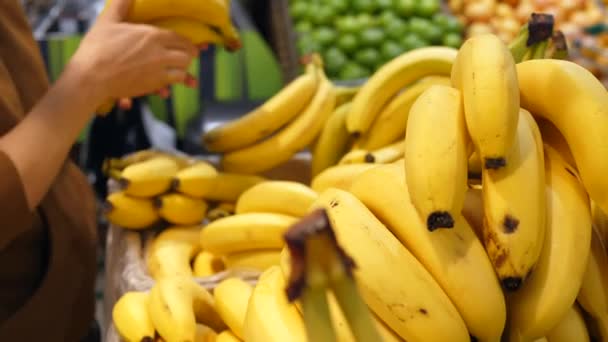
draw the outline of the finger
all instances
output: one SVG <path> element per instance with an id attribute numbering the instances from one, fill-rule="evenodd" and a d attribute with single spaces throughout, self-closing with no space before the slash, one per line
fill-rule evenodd
<path id="1" fill-rule="evenodd" d="M 168 50 L 160 62 L 165 66 L 169 68 L 175 68 L 184 69 L 188 68 L 192 61 L 193 57 L 187 53 L 181 50 Z"/>
<path id="2" fill-rule="evenodd" d="M 183 83 L 185 80 L 187 76 L 187 72 L 182 69 L 170 68 L 166 70 L 166 83 L 171 84 L 179 83 Z"/>
<path id="3" fill-rule="evenodd" d="M 120 109 L 124 110 L 128 110 L 132 108 L 132 99 L 130 98 L 122 98 L 118 101 L 118 105 Z"/>
<path id="4" fill-rule="evenodd" d="M 134 0 L 107 0 L 106 5 L 99 19 L 112 21 L 116 22 L 120 22 L 124 21 L 127 17 L 132 6 Z"/>
<path id="5" fill-rule="evenodd" d="M 166 88 L 161 88 L 161 89 L 157 91 L 157 95 L 164 99 L 168 98 L 170 95 L 170 91 L 168 87 L 164 87 Z"/>
<path id="6" fill-rule="evenodd" d="M 191 41 L 184 37 L 174 32 L 169 30 L 159 29 L 158 36 L 161 43 L 165 48 L 185 51 L 187 53 L 193 57 L 198 56 L 199 51 L 195 45 Z"/>

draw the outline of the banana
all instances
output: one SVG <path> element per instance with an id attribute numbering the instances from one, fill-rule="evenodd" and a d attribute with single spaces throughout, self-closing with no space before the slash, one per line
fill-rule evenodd
<path id="1" fill-rule="evenodd" d="M 544 59 L 527 61 L 517 65 L 517 69 L 521 96 L 522 106 L 534 114 L 551 122 L 563 135 L 572 153 L 582 181 L 592 200 L 598 204 L 604 211 L 608 211 L 608 184 L 605 177 L 608 172 L 608 159 L 602 157 L 608 149 L 608 143 L 605 138 L 605 133 L 608 129 L 608 93 L 599 80 L 583 67 L 569 61 Z"/>
<path id="2" fill-rule="evenodd" d="M 507 157 L 510 162 L 500 169 L 483 168 L 482 173 L 482 192 L 485 216 L 483 234 L 483 239 L 486 250 L 495 268 L 504 289 L 508 291 L 515 291 L 519 289 L 536 263 L 541 252 L 546 220 L 545 205 L 546 198 L 544 188 L 545 180 L 542 143 L 540 143 L 540 134 L 534 121 L 527 111 L 521 109 L 516 140 Z"/>
<path id="3" fill-rule="evenodd" d="M 514 59 L 504 42 L 494 34 L 481 34 L 468 39 L 461 47 L 453 67 L 451 77 L 453 86 L 459 89 L 463 95 L 464 112 L 469 133 L 476 150 L 480 155 L 484 168 L 498 169 L 510 163 L 507 157 L 516 139 L 519 116 L 520 100 L 518 85 L 518 77 Z"/>
<path id="4" fill-rule="evenodd" d="M 130 165 L 123 169 L 119 180 L 124 192 L 129 195 L 139 197 L 152 197 L 163 193 L 170 189 L 172 179 L 178 171 L 179 167 L 173 158 L 164 157 L 155 157 L 142 162 Z"/>
<path id="5" fill-rule="evenodd" d="M 105 216 L 110 223 L 128 229 L 143 229 L 148 227 L 159 221 L 160 217 L 151 199 L 131 197 L 123 192 L 115 192 L 107 196 L 104 210 Z"/>
<path id="6" fill-rule="evenodd" d="M 357 148 L 352 150 L 347 153 L 339 160 L 338 165 L 360 164 L 363 163 L 371 163 L 372 161 L 368 159 L 369 157 L 369 151 Z"/>
<path id="7" fill-rule="evenodd" d="M 242 340 L 235 336 L 231 331 L 227 330 L 220 332 L 217 336 L 215 340 L 215 342 L 241 342 Z"/>
<path id="8" fill-rule="evenodd" d="M 204 220 L 208 206 L 206 202 L 202 200 L 193 198 L 177 193 L 172 193 L 163 195 L 155 199 L 155 205 L 157 208 L 160 217 L 172 224 L 181 225 L 191 225 L 200 223 Z"/>
<path id="9" fill-rule="evenodd" d="M 320 83 L 314 96 L 304 111 L 293 121 L 275 135 L 265 140 L 239 150 L 226 153 L 222 159 L 222 166 L 226 172 L 255 173 L 269 170 L 278 165 L 289 160 L 294 154 L 311 144 L 323 128 L 325 122 L 332 112 L 335 106 L 335 90 L 332 83 L 323 72 L 322 68 L 318 68 Z"/>
<path id="10" fill-rule="evenodd" d="M 304 110 L 313 97 L 319 85 L 315 64 L 311 63 L 306 66 L 306 72 L 295 79 L 259 107 L 237 119 L 206 132 L 203 136 L 203 144 L 209 151 L 218 152 L 234 151 L 256 143 L 267 137 L 292 120 Z"/>
<path id="11" fill-rule="evenodd" d="M 279 261 L 280 253 L 280 249 L 269 249 L 267 250 L 256 250 L 232 253 L 225 256 L 226 266 L 231 269 L 238 268 L 252 268 L 260 271 L 264 271 L 272 266 L 277 265 Z"/>
<path id="12" fill-rule="evenodd" d="M 150 275 L 156 280 L 167 277 L 180 276 L 192 276 L 192 269 L 189 262 L 195 257 L 200 250 L 199 238 L 201 230 L 201 226 L 193 226 L 191 227 L 170 227 L 161 232 L 154 240 L 148 254 L 147 264 Z"/>
<path id="13" fill-rule="evenodd" d="M 194 258 L 193 269 L 193 275 L 196 277 L 208 277 L 225 270 L 226 266 L 223 259 L 212 254 L 206 251 L 202 251 Z"/>
<path id="14" fill-rule="evenodd" d="M 162 156 L 171 157 L 170 155 L 164 152 L 158 150 L 152 149 L 147 149 L 143 150 L 140 150 L 123 156 L 119 158 L 109 158 L 104 160 L 103 167 L 102 167 L 105 173 L 110 169 L 122 170 L 126 167 L 132 164 L 139 163 L 145 161 L 154 157 Z"/>
<path id="15" fill-rule="evenodd" d="M 204 161 L 193 166 L 184 169 L 178 172 L 172 182 L 174 189 L 179 192 L 192 197 L 216 201 L 235 202 L 242 193 L 249 188 L 265 180 L 264 178 L 259 176 L 238 174 L 219 172 L 209 164 Z"/>
<path id="16" fill-rule="evenodd" d="M 545 154 L 547 219 L 542 252 L 531 274 L 521 288 L 508 296 L 507 301 L 510 320 L 509 332 L 511 341 L 528 341 L 545 336 L 552 330 L 567 313 L 575 301 L 583 280 L 589 255 L 592 225 L 589 202 L 586 192 L 576 176 L 555 150 L 546 145 Z"/>
<path id="17" fill-rule="evenodd" d="M 208 212 L 206 216 L 207 220 L 210 222 L 220 218 L 230 216 L 234 214 L 235 210 L 235 204 L 231 202 L 222 202 L 210 210 Z"/>
<path id="18" fill-rule="evenodd" d="M 576 168 L 576 163 L 573 156 L 568 144 L 563 136 L 555 126 L 549 121 L 545 119 L 539 118 L 535 118 L 541 133 L 542 139 L 544 143 L 554 148 L 560 155 L 571 167 Z"/>
<path id="19" fill-rule="evenodd" d="M 214 296 L 216 308 L 220 316 L 229 328 L 239 339 L 243 339 L 243 328 L 249 300 L 253 291 L 253 287 L 241 279 L 237 278 L 228 278 L 221 281 L 214 289 Z"/>
<path id="20" fill-rule="evenodd" d="M 228 46 L 234 49 L 238 48 L 241 44 L 238 32 L 232 23 L 230 16 L 230 10 L 229 1 L 223 0 L 207 0 L 203 2 L 192 0 L 187 0 L 176 3 L 171 0 L 134 0 L 128 15 L 128 21 L 143 23 L 163 18 L 178 17 L 189 18 L 213 26 L 218 29 L 225 38 Z M 111 2 L 109 0 L 105 3 Z"/>
<path id="21" fill-rule="evenodd" d="M 455 218 L 462 210 L 467 187 L 468 145 L 468 137 L 461 98 L 461 93 L 457 90 L 448 86 L 438 85 L 433 85 L 420 95 L 412 106 L 410 111 L 405 139 L 404 160 L 408 188 L 411 200 L 430 231 L 440 228 L 453 228 Z M 441 134 L 441 139 L 429 139 L 432 134 Z"/>
<path id="22" fill-rule="evenodd" d="M 460 315 L 446 294 L 424 267 L 356 197 L 348 192 L 330 187 L 321 194 L 314 207 L 322 207 L 326 209 L 337 239 L 347 254 L 353 258 L 356 265 L 355 276 L 363 298 L 373 312 L 403 339 L 410 341 L 470 341 L 467 329 Z"/>
<path id="23" fill-rule="evenodd" d="M 454 225 L 452 229 L 444 229 L 431 232 L 427 229 L 425 220 L 420 217 L 409 194 L 404 164 L 400 162 L 380 166 L 365 172 L 356 178 L 350 190 L 395 236 L 417 259 L 426 269 L 443 289 L 462 317 L 471 335 L 481 341 L 499 341 L 505 325 L 506 315 L 506 307 L 500 285 L 485 250 L 466 220 L 458 212 L 454 217 Z M 475 293 L 476 300 L 472 302 L 466 293 Z M 425 340 L 441 341 L 437 338 Z"/>
<path id="24" fill-rule="evenodd" d="M 311 172 L 312 178 L 329 167 L 337 164 L 340 159 L 347 151 L 350 140 L 350 136 L 346 128 L 345 120 L 352 103 L 349 102 L 336 108 L 327 120 L 314 147 L 312 153 Z"/>
<path id="25" fill-rule="evenodd" d="M 219 219 L 210 223 L 201 231 L 200 240 L 203 249 L 208 251 L 216 255 L 222 255 L 249 250 L 268 249 L 280 249 L 284 246 L 283 233 L 298 220 L 294 217 L 280 214 L 268 213 L 246 213 Z"/>
<path id="26" fill-rule="evenodd" d="M 337 86 L 335 87 L 336 95 L 336 107 L 338 107 L 351 101 L 352 101 L 352 99 L 361 88 L 361 86 Z"/>
<path id="27" fill-rule="evenodd" d="M 381 164 L 385 164 L 393 162 L 404 157 L 405 147 L 405 140 L 400 140 L 393 143 L 375 150 L 370 151 L 366 159 L 371 163 Z"/>
<path id="28" fill-rule="evenodd" d="M 244 341 L 251 342 L 307 342 L 307 337 L 303 320 L 300 314 L 294 304 L 288 302 L 285 290 L 287 285 L 287 282 L 278 265 L 270 268 L 261 275 L 252 293 L 248 303 L 243 329 Z"/>
<path id="29" fill-rule="evenodd" d="M 256 185 L 250 188 L 241 195 L 237 201 L 235 210 L 236 214 L 252 212 L 267 212 L 283 214 L 298 217 L 303 217 L 307 213 L 309 208 L 318 196 L 316 192 L 304 184 L 292 181 L 268 181 Z"/>
<path id="30" fill-rule="evenodd" d="M 227 48 L 230 49 L 224 37 L 211 27 L 200 21 L 189 18 L 179 17 L 170 17 L 168 18 L 159 19 L 148 22 L 151 24 L 160 28 L 172 31 L 191 41 L 194 45 L 207 44 L 226 45 Z"/>
<path id="31" fill-rule="evenodd" d="M 148 312 L 148 293 L 144 292 L 135 292 L 131 291 L 122 295 L 115 304 L 112 310 L 112 317 L 114 325 L 121 338 L 128 342 L 152 342 L 155 336 L 155 329 Z"/>
<path id="32" fill-rule="evenodd" d="M 429 76 L 406 88 L 395 96 L 382 110 L 366 134 L 361 137 L 360 148 L 371 150 L 380 148 L 390 144 L 395 141 L 403 139 L 406 131 L 408 116 L 412 105 L 417 98 L 421 94 L 432 85 L 451 85 L 450 77 L 442 76 Z"/>
<path id="33" fill-rule="evenodd" d="M 581 311 L 575 303 L 568 311 L 568 312 L 561 320 L 546 336 L 549 342 L 589 342 L 590 338 L 583 315 Z"/>
<path id="34" fill-rule="evenodd" d="M 608 251 L 605 243 L 597 227 L 597 217 L 593 217 L 594 228 L 592 232 L 591 251 L 581 287 L 577 297 L 577 301 L 581 306 L 590 316 L 602 341 L 608 340 L 608 274 L 606 271 L 608 268 Z"/>
<path id="35" fill-rule="evenodd" d="M 363 135 L 367 133 L 370 127 L 383 108 L 395 94 L 408 85 L 428 75 L 449 75 L 452 65 L 456 58 L 457 50 L 452 48 L 444 47 L 425 47 L 405 53 L 385 64 L 371 76 L 352 100 L 352 108 L 347 117 L 347 130 L 354 135 Z"/>
<path id="36" fill-rule="evenodd" d="M 150 292 L 148 311 L 155 327 L 160 336 L 167 342 L 178 342 L 195 341 L 197 329 L 197 322 L 205 324 L 215 331 L 220 331 L 226 328 L 215 308 L 213 296 L 204 288 L 199 285 L 190 277 L 168 277 L 157 280 Z"/>
<path id="37" fill-rule="evenodd" d="M 345 190 L 349 189 L 353 180 L 356 176 L 369 169 L 378 166 L 377 164 L 371 164 L 367 163 L 365 164 L 360 164 L 338 165 L 328 168 L 316 176 L 311 183 L 311 188 L 318 193 L 320 193 L 326 189 L 331 187 Z"/>

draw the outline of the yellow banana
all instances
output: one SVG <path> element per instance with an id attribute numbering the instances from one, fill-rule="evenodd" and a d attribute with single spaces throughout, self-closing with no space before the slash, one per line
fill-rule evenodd
<path id="1" fill-rule="evenodd" d="M 203 136 L 203 143 L 208 150 L 216 152 L 226 152 L 244 148 L 260 141 L 269 136 L 289 122 L 302 112 L 310 102 L 318 87 L 318 79 L 314 63 L 309 63 L 307 67 L 307 71 L 294 80 L 259 107 L 239 118 L 206 132 Z"/>
<path id="2" fill-rule="evenodd" d="M 331 187 L 346 190 L 348 190 L 354 178 L 361 173 L 371 168 L 378 166 L 377 164 L 371 164 L 368 163 L 364 164 L 337 165 L 326 169 L 314 178 L 311 183 L 311 188 L 318 193 L 320 193 L 326 189 Z"/>
<path id="3" fill-rule="evenodd" d="M 268 249 L 266 250 L 257 250 L 232 253 L 225 256 L 225 260 L 227 268 L 252 268 L 260 271 L 264 271 L 270 267 L 278 264 L 280 256 L 280 249 Z"/>
<path id="4" fill-rule="evenodd" d="M 312 154 L 311 173 L 313 177 L 329 167 L 337 164 L 340 159 L 347 151 L 350 140 L 350 136 L 346 128 L 345 120 L 351 105 L 350 101 L 336 108 L 327 120 L 314 147 Z"/>
<path id="5" fill-rule="evenodd" d="M 150 275 L 155 279 L 177 276 L 192 276 L 192 269 L 189 262 L 195 257 L 200 250 L 199 238 L 201 230 L 201 226 L 193 226 L 191 227 L 169 227 L 159 234 L 154 240 L 148 254 L 148 258 L 147 262 Z"/>
<path id="6" fill-rule="evenodd" d="M 404 157 L 405 147 L 405 140 L 400 140 L 398 141 L 380 148 L 369 152 L 366 158 L 370 163 L 383 164 L 390 163 L 395 161 Z"/>
<path id="7" fill-rule="evenodd" d="M 481 34 L 468 39 L 459 50 L 451 75 L 453 85 L 461 91 L 463 98 L 464 110 L 469 133 L 476 150 L 479 154 L 484 168 L 497 169 L 510 163 L 507 157 L 516 139 L 519 116 L 520 100 L 517 73 L 513 56 L 503 41 L 494 34 Z"/>
<path id="8" fill-rule="evenodd" d="M 577 301 L 585 311 L 589 314 L 602 342 L 608 340 L 608 272 L 605 271 L 608 269 L 608 253 L 605 242 L 596 226 L 597 217 L 593 217 L 594 228 L 592 232 L 591 251 L 581 287 L 577 297 Z"/>
<path id="9" fill-rule="evenodd" d="M 250 250 L 280 248 L 284 246 L 283 233 L 298 220 L 294 217 L 280 214 L 270 213 L 247 213 L 219 219 L 210 223 L 201 231 L 200 240 L 203 249 L 208 251 L 216 255 L 221 255 Z"/>
<path id="10" fill-rule="evenodd" d="M 156 209 L 151 199 L 131 197 L 123 192 L 116 192 L 107 196 L 105 204 L 105 215 L 108 221 L 113 224 L 128 229 L 143 229 L 149 227 L 158 221 L 160 218 Z"/>
<path id="11" fill-rule="evenodd" d="M 362 136 L 360 144 L 361 148 L 371 150 L 380 148 L 390 144 L 397 140 L 403 140 L 406 130 L 408 117 L 411 106 L 418 97 L 421 94 L 432 85 L 451 85 L 450 78 L 445 76 L 435 77 L 431 76 L 422 79 L 414 84 L 406 88 L 395 96 L 382 110 L 366 134 Z"/>
<path id="12" fill-rule="evenodd" d="M 171 157 L 171 155 L 161 151 L 153 149 L 146 149 L 144 150 L 140 150 L 123 156 L 119 158 L 109 158 L 104 161 L 103 166 L 104 172 L 110 169 L 122 170 L 126 167 L 132 164 L 139 163 L 152 158 L 162 156 Z"/>
<path id="13" fill-rule="evenodd" d="M 201 162 L 196 165 L 184 169 L 177 173 L 173 181 L 173 188 L 179 192 L 193 197 L 216 201 L 235 202 L 243 192 L 254 185 L 264 181 L 264 178 L 257 176 L 218 172 L 209 164 L 205 162 Z"/>
<path id="14" fill-rule="evenodd" d="M 144 292 L 125 292 L 114 305 L 112 312 L 112 317 L 114 325 L 121 338 L 128 342 L 152 342 L 155 335 L 155 329 L 148 312 L 148 293 Z"/>
<path id="15" fill-rule="evenodd" d="M 193 275 L 196 277 L 208 277 L 225 270 L 226 266 L 223 259 L 212 254 L 206 251 L 202 251 L 194 258 L 193 269 Z"/>
<path id="16" fill-rule="evenodd" d="M 250 188 L 241 195 L 237 201 L 235 210 L 236 214 L 252 212 L 269 212 L 301 217 L 307 214 L 309 208 L 318 196 L 316 192 L 304 184 L 292 181 L 267 181 L 256 185 Z"/>
<path id="17" fill-rule="evenodd" d="M 485 217 L 484 224 L 484 246 L 506 291 L 515 291 L 519 289 L 536 263 L 541 251 L 546 219 L 545 206 L 546 201 L 543 147 L 539 142 L 540 134 L 534 121 L 527 111 L 521 109 L 516 140 L 507 156 L 509 163 L 499 169 L 483 168 L 482 173 L 482 191 Z"/>
<path id="18" fill-rule="evenodd" d="M 608 129 L 608 93 L 599 80 L 583 67 L 571 62 L 563 60 L 542 59 L 528 61 L 518 64 L 517 68 L 522 105 L 535 115 L 551 121 L 563 135 L 571 151 L 581 178 L 592 200 L 598 204 L 604 211 L 608 211 L 608 184 L 605 179 L 608 172 L 608 159 L 602 157 L 608 149 L 608 142 L 605 138 L 605 133 Z"/>
<path id="19" fill-rule="evenodd" d="M 214 290 L 214 296 L 216 308 L 220 316 L 232 332 L 240 339 L 244 339 L 243 328 L 249 300 L 253 290 L 252 286 L 241 279 L 237 278 L 227 278 L 219 283 Z"/>
<path id="20" fill-rule="evenodd" d="M 347 153 L 339 160 L 338 165 L 358 164 L 365 163 L 369 163 L 373 162 L 369 159 L 369 151 L 357 148 L 352 150 Z"/>
<path id="21" fill-rule="evenodd" d="M 370 127 L 382 109 L 393 96 L 406 86 L 428 75 L 449 75 L 453 63 L 456 58 L 457 50 L 452 48 L 444 47 L 425 47 L 405 53 L 382 66 L 362 87 L 352 100 L 352 107 L 346 122 L 348 131 L 355 135 L 363 135 L 367 133 Z"/>
<path id="22" fill-rule="evenodd" d="M 425 220 L 420 217 L 411 199 L 406 182 L 405 166 L 401 162 L 380 166 L 365 172 L 355 179 L 350 191 L 382 222 L 420 262 L 433 277 L 449 297 L 467 326 L 470 334 L 480 341 L 499 341 L 505 325 L 506 315 L 505 301 L 496 275 L 483 246 L 463 216 L 458 212 L 454 217 L 454 225 L 452 229 L 443 229 L 432 232 L 427 229 Z M 475 293 L 476 300 L 472 302 L 466 293 Z M 437 338 L 425 340 L 441 341 Z"/>
<path id="23" fill-rule="evenodd" d="M 176 3 L 171 0 L 134 0 L 128 16 L 128 21 L 139 22 L 147 22 L 163 18 L 174 17 L 181 17 L 193 19 L 213 26 L 220 31 L 227 41 L 228 45 L 233 48 L 237 48 L 241 45 L 238 32 L 232 23 L 230 16 L 230 9 L 229 2 L 224 0 L 207 0 L 203 2 L 192 0 L 186 0 Z"/>
<path id="24" fill-rule="evenodd" d="M 424 267 L 356 197 L 348 192 L 330 187 L 321 194 L 319 200 L 313 207 L 322 207 L 326 209 L 339 243 L 344 247 L 346 254 L 351 256 L 356 264 L 355 275 L 358 286 L 364 299 L 371 309 L 375 313 L 394 331 L 402 338 L 409 341 L 470 341 L 467 329 L 460 315 L 446 294 Z"/>
<path id="25" fill-rule="evenodd" d="M 275 135 L 265 140 L 239 150 L 233 151 L 225 154 L 222 159 L 222 167 L 228 172 L 255 173 L 269 170 L 288 160 L 296 153 L 312 143 L 322 129 L 325 122 L 335 107 L 335 90 L 333 85 L 320 68 L 318 69 L 320 83 L 316 92 L 306 109 L 293 121 Z"/>
<path id="26" fill-rule="evenodd" d="M 176 33 L 191 41 L 194 45 L 207 44 L 226 45 L 226 41 L 225 38 L 211 27 L 198 20 L 182 17 L 170 17 L 154 20 L 149 22 L 150 24 Z"/>
<path id="27" fill-rule="evenodd" d="M 583 315 L 579 307 L 575 303 L 568 311 L 568 312 L 561 320 L 546 336 L 549 342 L 589 342 L 590 338 Z"/>
<path id="28" fill-rule="evenodd" d="M 217 219 L 233 215 L 235 211 L 235 204 L 231 202 L 221 202 L 216 206 L 208 211 L 206 217 L 209 222 L 213 221 Z"/>
<path id="29" fill-rule="evenodd" d="M 582 283 L 588 259 L 591 240 L 591 217 L 588 196 L 575 174 L 570 173 L 567 165 L 555 150 L 546 145 L 545 154 L 547 219 L 542 252 L 531 274 L 521 288 L 507 298 L 510 321 L 509 332 L 511 341 L 527 341 L 546 336 L 561 318 L 565 316 L 575 301 Z"/>
<path id="30" fill-rule="evenodd" d="M 217 336 L 215 342 L 241 342 L 242 340 L 235 336 L 231 331 L 227 330 L 220 332 Z"/>
<path id="31" fill-rule="evenodd" d="M 158 209 L 160 217 L 172 224 L 181 225 L 191 225 L 200 223 L 204 220 L 208 206 L 206 202 L 202 200 L 193 198 L 177 193 L 170 193 L 156 198 L 155 205 Z"/>
<path id="32" fill-rule="evenodd" d="M 248 342 L 307 342 L 307 337 L 303 320 L 300 314 L 294 304 L 288 302 L 285 290 L 287 285 L 287 282 L 278 265 L 270 268 L 261 275 L 254 289 L 249 301 L 243 328 L 244 340 Z"/>
<path id="33" fill-rule="evenodd" d="M 457 90 L 448 86 L 438 85 L 433 85 L 420 95 L 410 110 L 405 141 L 404 160 L 410 197 L 419 214 L 430 231 L 440 228 L 453 228 L 455 217 L 461 212 L 467 187 L 468 145 L 468 137 L 461 99 L 461 93 Z M 429 139 L 432 134 L 441 134 L 441 139 Z"/>
<path id="34" fill-rule="evenodd" d="M 222 330 L 226 328 L 214 307 L 214 300 L 212 295 L 204 288 L 199 285 L 190 277 L 168 277 L 157 280 L 150 292 L 149 303 L 149 313 L 156 330 L 163 339 L 168 342 L 176 342 L 195 341 L 198 321 L 215 330 Z"/>
<path id="35" fill-rule="evenodd" d="M 139 197 L 152 197 L 163 193 L 170 189 L 172 179 L 178 171 L 179 167 L 173 158 L 164 157 L 155 157 L 142 162 L 130 165 L 123 169 L 119 180 L 124 192 L 129 195 Z"/>

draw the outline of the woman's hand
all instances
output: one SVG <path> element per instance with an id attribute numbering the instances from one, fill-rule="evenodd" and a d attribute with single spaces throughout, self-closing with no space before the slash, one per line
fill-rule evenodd
<path id="1" fill-rule="evenodd" d="M 188 40 L 170 31 L 160 29 L 150 25 L 125 23 L 132 0 L 113 0 L 85 37 L 76 53 L 69 64 L 65 72 L 77 72 L 82 80 L 95 89 L 97 105 L 109 98 L 121 99 L 123 106 L 129 103 L 129 98 L 157 92 L 166 96 L 167 88 L 170 84 L 183 83 L 193 87 L 196 83 L 195 79 L 186 72 L 194 57 L 198 57 L 199 49 Z"/>

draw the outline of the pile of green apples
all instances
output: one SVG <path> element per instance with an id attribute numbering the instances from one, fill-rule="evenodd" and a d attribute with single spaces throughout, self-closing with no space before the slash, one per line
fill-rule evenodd
<path id="1" fill-rule="evenodd" d="M 433 45 L 459 48 L 463 39 L 463 26 L 457 18 L 441 10 L 440 0 L 289 0 L 290 14 L 297 37 L 297 48 L 300 55 L 317 52 L 323 56 L 326 72 L 331 79 L 347 81 L 366 78 L 388 61 L 405 52 L 418 48 Z"/>

